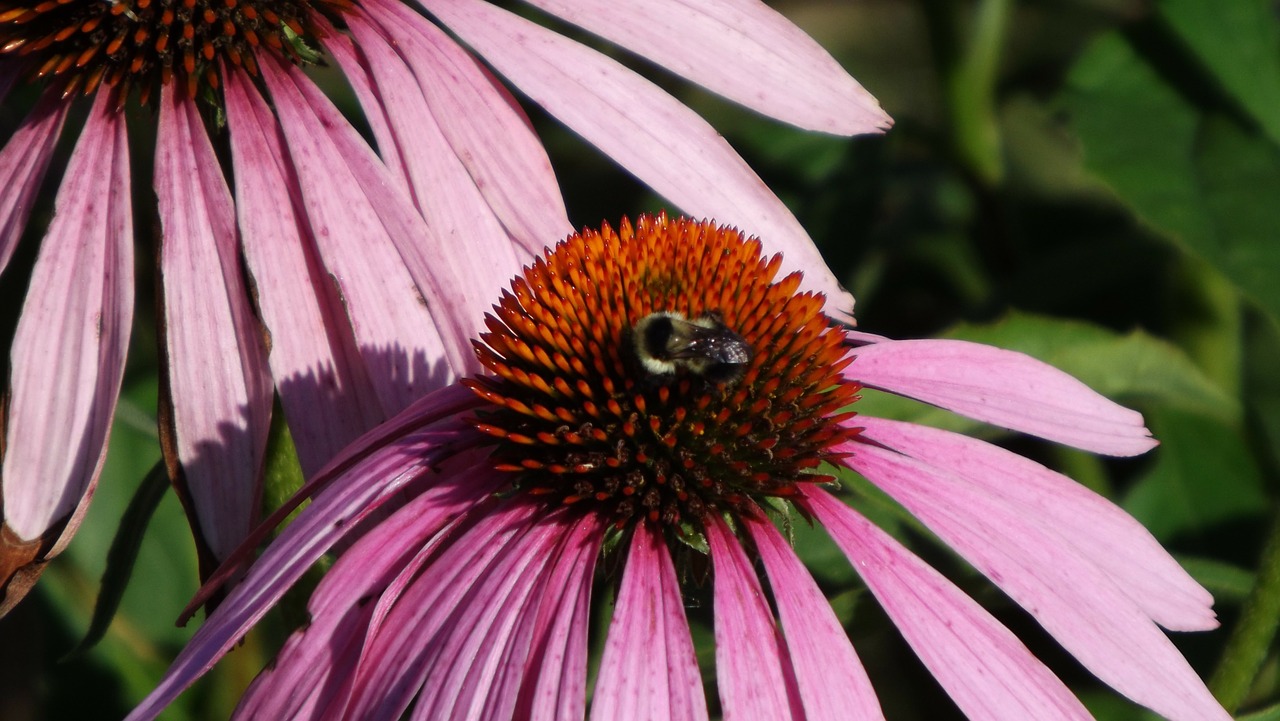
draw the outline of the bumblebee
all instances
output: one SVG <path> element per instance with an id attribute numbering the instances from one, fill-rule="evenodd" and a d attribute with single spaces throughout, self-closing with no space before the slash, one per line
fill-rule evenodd
<path id="1" fill-rule="evenodd" d="M 682 370 L 717 385 L 733 384 L 743 376 L 753 356 L 753 350 L 744 338 L 726 326 L 718 313 L 711 312 L 691 319 L 679 312 L 660 311 L 642 318 L 633 328 L 632 335 L 634 350 L 641 367 L 650 374 L 656 376 L 673 375 Z"/>

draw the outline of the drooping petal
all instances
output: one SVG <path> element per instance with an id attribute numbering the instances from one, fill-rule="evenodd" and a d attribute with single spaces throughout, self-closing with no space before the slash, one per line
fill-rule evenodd
<path id="1" fill-rule="evenodd" d="M 440 387 L 475 361 L 464 357 L 463 346 L 472 321 L 437 322 L 434 312 L 460 311 L 461 300 L 446 302 L 438 297 L 438 288 L 423 288 L 408 267 L 396 236 L 403 236 L 405 245 L 429 243 L 421 218 L 391 180 L 386 170 L 326 97 L 300 72 L 267 55 L 260 62 L 261 73 L 270 91 L 296 177 L 301 186 L 306 215 L 324 265 L 338 285 L 362 355 L 386 414 L 391 415 L 426 393 Z M 438 248 L 442 258 L 450 255 L 447 248 Z"/>
<path id="2" fill-rule="evenodd" d="M 1051 530 L 1103 571 L 1157 623 L 1174 631 L 1208 630 L 1219 626 L 1212 609 L 1213 597 L 1188 574 L 1139 522 L 1114 504 L 1076 482 L 1037 463 L 993 445 L 955 433 L 912 424 L 860 416 L 856 423 L 863 428 L 860 438 L 871 440 L 951 473 L 951 477 L 1012 505 L 1032 524 Z M 858 452 L 859 444 L 855 443 L 839 450 Z"/>
<path id="3" fill-rule="evenodd" d="M 405 170 L 406 189 L 439 241 L 455 246 L 481 245 L 481 238 L 513 248 L 514 243 L 442 132 L 435 115 L 410 68 L 395 50 L 396 41 L 385 36 L 380 28 L 356 9 L 346 15 L 347 24 L 367 60 L 386 114 L 388 128 Z M 491 297 L 496 297 L 506 279 L 500 262 L 493 266 L 488 288 L 481 289 Z M 519 268 L 512 252 L 508 269 L 514 272 Z M 470 119 L 473 124 L 484 123 L 484 117 Z M 417 44 L 410 35 L 403 41 Z"/>
<path id="4" fill-rule="evenodd" d="M 1093 718 L 1061 681 L 1008 630 L 960 590 L 864 517 L 820 489 L 811 489 L 801 502 L 827 529 L 917 655 L 969 719 L 1023 721 L 1027 719 L 1086 720 Z"/>
<path id="5" fill-rule="evenodd" d="M 224 94 L 236 188 L 236 205 L 246 264 L 258 288 L 257 304 L 271 341 L 270 366 L 305 476 L 310 477 L 349 443 L 387 417 L 368 377 L 334 280 L 320 262 L 302 204 L 298 182 L 290 166 L 275 116 L 249 80 L 240 73 L 224 72 Z M 344 269 L 340 258 L 336 269 Z"/>
<path id="6" fill-rule="evenodd" d="M 123 115 L 114 111 L 102 92 L 91 109 L 57 195 L 56 214 L 42 242 L 11 350 L 10 389 L 0 478 L 5 526 L 20 539 L 31 541 L 52 530 L 41 555 L 46 558 L 58 554 L 76 530 L 96 485 L 121 382 L 133 311 L 133 239 L 127 142 Z M 8 548 L 0 556 L 4 583 L 14 569 L 7 562 Z M 11 593 L 4 603 L 16 602 Z"/>
<path id="7" fill-rule="evenodd" d="M 633 535 L 612 621 L 608 631 L 592 702 L 591 721 L 648 721 L 652 719 L 697 720 L 707 718 L 704 695 L 679 583 L 672 560 L 660 533 L 647 523 L 639 523 Z"/>
<path id="8" fill-rule="evenodd" d="M 888 128 L 892 122 L 875 99 L 839 66 L 834 59 L 809 36 L 776 11 L 757 0 L 612 0 L 604 4 L 590 0 L 525 0 L 545 10 L 642 55 L 696 83 L 759 112 L 806 129 L 845 135 L 880 132 Z"/>
<path id="9" fill-rule="evenodd" d="M 714 515 L 707 524 L 707 536 L 714 568 L 714 606 L 717 677 L 721 702 L 726 718 L 749 719 L 804 718 L 797 681 L 792 670 L 788 652 L 775 625 L 774 618 L 754 570 L 742 547 L 722 519 Z"/>
<path id="10" fill-rule="evenodd" d="M 5 269 L 23 232 L 36 196 L 40 189 L 70 104 L 64 101 L 54 93 L 46 93 L 0 151 L 0 188 L 5 189 L 0 195 L 0 274 Z"/>
<path id="11" fill-rule="evenodd" d="M 545 588 L 548 564 L 572 528 L 573 519 L 565 512 L 546 514 L 545 508 L 535 502 L 535 515 L 541 516 L 526 533 L 512 544 L 511 551 L 474 585 L 464 600 L 456 606 L 429 653 L 428 672 L 414 705 L 413 718 L 423 721 L 445 718 L 474 718 L 493 701 L 504 669 L 502 664 L 508 645 L 518 644 L 531 628 L 521 628 L 518 624 L 528 607 L 532 613 L 539 601 L 534 591 Z M 524 654 L 520 654 L 515 666 L 524 668 Z"/>
<path id="12" fill-rule="evenodd" d="M 759 236 L 768 252 L 784 252 L 782 272 L 805 271 L 805 288 L 826 293 L 829 312 L 841 315 L 852 313 L 853 297 L 843 290 L 794 216 L 715 130 L 697 114 L 647 80 L 596 51 L 481 0 L 419 0 L 421 4 L 448 26 L 525 94 L 662 195 L 691 214 L 734 223 L 745 232 Z"/>
<path id="13" fill-rule="evenodd" d="M 595 566 L 604 537 L 605 521 L 601 516 L 592 514 L 580 519 L 565 540 L 547 578 L 546 590 L 532 620 L 532 644 L 526 652 L 526 668 L 521 670 L 518 695 L 498 690 L 484 718 L 497 720 L 508 718 L 558 718 L 581 719 L 585 716 L 588 657 L 587 636 L 591 608 L 590 599 Z M 504 699 L 515 697 L 514 712 L 506 707 Z"/>
<path id="14" fill-rule="evenodd" d="M 244 579 L 199 629 L 154 690 L 128 717 L 132 721 L 154 718 L 186 687 L 211 667 L 247 631 L 320 556 L 346 537 L 359 522 L 409 485 L 430 482 L 424 493 L 433 497 L 432 512 L 442 519 L 451 519 L 478 503 L 505 477 L 497 474 L 432 473 L 434 463 L 451 458 L 463 469 L 483 456 L 465 450 L 476 443 L 476 434 L 469 424 L 449 417 L 418 427 L 404 424 L 404 420 L 430 416 L 439 398 L 448 405 L 450 393 L 443 391 L 426 398 L 357 442 L 356 448 L 368 451 L 353 458 L 338 458 L 300 493 L 316 491 L 312 501 L 249 569 Z"/>
<path id="15" fill-rule="evenodd" d="M 1116 404 L 1069 375 L 1025 354 L 964 341 L 946 340 L 911 340 L 877 343 L 856 349 L 856 359 L 845 372 L 846 377 L 867 386 L 914 398 L 989 423 L 1105 455 L 1128 456 L 1140 454 L 1158 445 L 1144 425 L 1140 414 Z"/>
<path id="16" fill-rule="evenodd" d="M 784 631 L 785 641 L 794 669 L 794 674 L 808 721 L 883 718 L 875 693 L 853 647 L 821 590 L 784 538 L 767 520 L 746 516 L 742 520 L 757 548 L 767 573 Z"/>
<path id="17" fill-rule="evenodd" d="M 547 245 L 572 233 L 557 181 L 545 149 L 518 104 L 498 81 L 436 26 L 400 2 L 375 0 L 361 5 L 391 39 L 415 75 L 418 86 L 447 142 L 504 228 L 526 254 L 537 255 Z M 327 43 L 351 78 L 354 61 L 343 61 L 343 36 L 333 38 Z"/>
<path id="18" fill-rule="evenodd" d="M 366 638 L 380 621 L 377 611 L 388 595 L 394 597 L 399 590 L 389 588 L 397 577 L 416 567 L 412 559 L 454 520 L 436 509 L 439 496 L 427 492 L 413 499 L 372 528 L 341 555 L 315 589 L 308 604 L 309 624 L 294 633 L 269 668 L 260 673 L 237 707 L 237 717 L 270 719 L 309 718 L 341 707 L 338 699 L 362 656 Z"/>
<path id="19" fill-rule="evenodd" d="M 512 590 L 502 583 L 513 580 L 530 561 L 525 536 L 536 530 L 543 508 L 517 499 L 476 514 L 471 525 L 450 542 L 401 593 L 366 650 L 366 658 L 352 682 L 352 695 L 345 713 L 349 718 L 374 719 L 399 719 L 420 692 L 427 697 L 440 694 L 447 705 L 462 689 L 457 683 L 444 687 L 438 676 L 432 688 L 422 686 L 443 663 L 437 655 L 454 632 L 483 621 L 468 607 L 485 606 Z"/>
<path id="20" fill-rule="evenodd" d="M 1087 668 L 1118 691 L 1174 721 L 1200 719 L 1229 719 L 1179 652 L 1140 608 L 1117 587 L 1115 582 L 1078 553 L 1048 526 L 1036 523 L 1022 510 L 944 470 L 874 445 L 862 444 L 847 462 L 898 501 L 956 551 L 1010 595 Z"/>
<path id="21" fill-rule="evenodd" d="M 181 481 L 202 536 L 217 560 L 224 558 L 250 533 L 260 503 L 262 466 L 270 420 L 272 397 L 266 357 L 241 276 L 233 202 L 195 103 L 171 83 L 162 87 L 156 146 L 155 183 L 161 227 L 160 268 L 164 311 L 161 329 L 165 349 L 172 431 L 177 458 L 169 458 L 171 464 L 181 463 Z"/>

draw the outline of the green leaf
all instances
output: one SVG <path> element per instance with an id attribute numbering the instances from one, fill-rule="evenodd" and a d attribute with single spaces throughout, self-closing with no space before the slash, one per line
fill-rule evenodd
<path id="1" fill-rule="evenodd" d="M 1160 14 L 1227 92 L 1258 121 L 1273 141 L 1280 142 L 1280 25 L 1276 21 L 1273 4 L 1267 0 L 1232 0 L 1228 2 L 1205 2 L 1201 0 L 1164 0 L 1159 7 Z"/>
<path id="2" fill-rule="evenodd" d="M 1204 537 L 1214 528 L 1264 514 L 1270 504 L 1260 473 L 1243 439 L 1238 426 L 1170 408 L 1162 408 L 1149 415 L 1148 421 L 1154 432 L 1164 443 L 1155 455 L 1156 463 L 1148 473 L 1133 486 L 1121 505 L 1141 521 L 1159 539 L 1166 541 L 1176 536 Z"/>
<path id="3" fill-rule="evenodd" d="M 1280 204 L 1273 202 L 1275 188 L 1280 187 L 1280 150 L 1265 136 L 1252 134 L 1225 119 L 1228 108 L 1202 108 L 1193 103 L 1191 89 L 1174 86 L 1118 34 L 1110 34 L 1092 46 L 1071 72 L 1067 102 L 1084 149 L 1086 165 L 1151 227 L 1207 261 L 1273 315 L 1280 318 L 1280 284 L 1272 281 L 1280 275 L 1280 245 L 1275 244 L 1275 232 L 1280 226 Z"/>
<path id="4" fill-rule="evenodd" d="M 107 565 L 103 575 L 89 628 L 80 643 L 71 651 L 70 656 L 82 654 L 101 640 L 118 610 L 136 561 L 149 523 L 161 501 L 169 490 L 169 480 L 163 463 L 157 462 L 141 483 L 129 503 L 107 555 Z"/>

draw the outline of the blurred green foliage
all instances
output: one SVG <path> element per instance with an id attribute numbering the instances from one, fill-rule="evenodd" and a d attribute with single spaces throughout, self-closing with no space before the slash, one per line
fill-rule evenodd
<path id="1" fill-rule="evenodd" d="M 1217 597 L 1222 630 L 1174 639 L 1203 676 L 1211 676 L 1231 635 L 1268 632 L 1235 629 L 1253 586 L 1280 476 L 1280 10 L 1270 0 L 914 0 L 788 0 L 775 4 L 827 47 L 882 103 L 897 123 L 885 137 L 841 139 L 799 132 L 755 116 L 635 61 L 714 124 L 792 208 L 856 297 L 861 329 L 895 337 L 948 335 L 1021 350 L 1055 364 L 1145 415 L 1163 446 L 1144 458 L 1113 462 L 1006 435 L 988 437 L 1065 471 L 1115 500 L 1145 523 Z M 105 640 L 84 654 L 63 659 L 86 631 L 109 542 L 132 493 L 158 457 L 155 435 L 156 370 L 149 261 L 143 261 L 138 323 L 127 381 L 99 491 L 77 538 L 16 613 L 0 622 L 0 711 L 30 711 L 33 718 L 117 719 L 153 685 L 190 632 L 171 623 L 196 588 L 195 559 L 180 508 L 170 494 L 161 504 L 144 540 L 134 577 Z M 846 623 L 891 720 L 959 717 L 823 534 L 796 523 L 797 544 Z M 847 480 L 856 502 L 995 612 L 1063 677 L 1103 721 L 1147 717 L 1080 669 L 1029 618 L 858 478 Z M 562 179 L 573 223 L 581 227 L 665 205 L 561 127 L 529 108 Z M 281 634 L 255 634 L 167 715 L 174 719 L 224 719 Z M 1248 719 L 1280 718 L 1280 667 L 1267 635 L 1236 703 Z M 863 411 L 991 434 L 948 413 L 867 392 Z M 20 293 L 37 238 L 30 237 L 0 287 L 0 335 L 11 335 Z M 135 202 L 144 207 L 153 196 L 140 179 Z"/>

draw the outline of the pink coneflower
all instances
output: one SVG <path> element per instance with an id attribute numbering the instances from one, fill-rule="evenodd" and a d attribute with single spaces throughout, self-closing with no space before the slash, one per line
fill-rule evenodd
<path id="1" fill-rule="evenodd" d="M 278 391 L 305 471 L 310 475 L 358 435 L 461 374 L 478 370 L 468 342 L 491 298 L 528 255 L 571 230 L 548 158 L 514 99 L 447 31 L 452 32 L 535 102 L 680 207 L 695 213 L 743 218 L 766 231 L 800 263 L 817 253 L 793 217 L 706 122 L 655 85 L 594 50 L 481 0 L 421 0 L 434 21 L 399 0 L 25 0 L 0 3 L 0 97 L 9 98 L 28 80 L 42 88 L 35 106 L 0 154 L 0 271 L 12 255 L 75 99 L 91 96 L 36 263 L 10 356 L 9 399 L 0 434 L 3 523 L 0 527 L 0 614 L 15 604 L 74 533 L 95 486 L 121 381 L 133 312 L 134 226 L 125 110 L 141 104 L 156 116 L 154 185 L 162 234 L 158 246 L 165 390 L 161 418 L 166 461 L 208 555 L 221 559 L 243 539 L 253 521 L 273 388 Z M 601 35 L 750 108 L 802 127 L 839 134 L 870 132 L 889 126 L 875 101 L 804 33 L 756 0 L 710 0 L 693 5 L 673 0 L 536 0 L 531 4 Z M 344 71 L 377 141 L 376 155 L 299 67 L 318 52 Z M 700 157 L 697 168 L 677 158 Z"/>
<path id="2" fill-rule="evenodd" d="M 782 260 L 730 228 L 661 216 L 572 236 L 525 269 L 489 316 L 475 353 L 487 371 L 425 398 L 357 443 L 307 486 L 313 499 L 200 629 L 157 689 L 129 718 L 150 719 L 237 641 L 312 563 L 391 499 L 408 500 L 343 551 L 310 600 L 310 619 L 248 690 L 237 713 L 241 718 L 480 718 L 700 719 L 709 713 L 684 608 L 692 584 L 710 584 L 715 625 L 715 675 L 725 719 L 857 719 L 882 717 L 876 697 L 844 630 L 775 522 L 803 516 L 826 528 L 911 646 L 963 711 L 974 719 L 1089 719 L 1082 704 L 1015 636 L 946 579 L 832 493 L 833 468 L 855 469 L 891 496 L 1035 617 L 1079 662 L 1121 693 L 1173 719 L 1228 719 L 1160 628 L 1212 629 L 1211 599 L 1132 517 L 1064 476 L 995 446 L 943 431 L 848 413 L 862 386 L 902 393 L 997 424 L 1100 453 L 1134 456 L 1155 446 L 1139 416 L 1025 355 L 958 341 L 894 341 L 852 332 L 828 319 L 822 294 L 802 291 L 799 272 L 779 278 Z M 596 578 L 615 584 L 616 597 L 593 690 L 588 694 L 588 620 Z"/>

